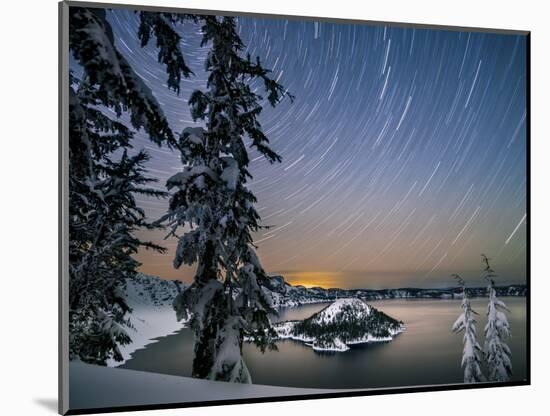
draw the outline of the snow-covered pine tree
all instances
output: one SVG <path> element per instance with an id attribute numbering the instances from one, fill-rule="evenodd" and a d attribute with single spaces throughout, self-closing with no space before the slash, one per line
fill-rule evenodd
<path id="1" fill-rule="evenodd" d="M 270 104 L 274 106 L 286 95 L 292 98 L 279 83 L 269 77 L 269 71 L 264 68 L 259 60 L 241 56 L 244 46 L 237 32 L 235 19 L 231 17 L 200 16 L 203 46 L 211 45 L 204 65 L 209 74 L 206 90 L 197 90 L 192 93 L 189 103 L 193 120 L 204 122 L 204 127 L 186 128 L 182 133 L 178 144 L 184 169 L 169 179 L 167 183 L 168 190 L 175 190 L 170 202 L 169 211 L 163 219 L 171 228 L 170 235 L 179 239 L 174 262 L 176 269 L 183 264 L 198 264 L 193 284 L 175 300 L 174 305 L 179 316 L 192 312 L 192 324 L 195 331 L 195 350 L 192 373 L 193 377 L 244 383 L 251 382 L 249 372 L 242 358 L 242 343 L 245 336 L 251 338 L 261 350 L 275 347 L 273 340 L 274 333 L 267 314 L 274 312 L 261 286 L 268 278 L 256 254 L 252 234 L 260 228 L 258 214 L 254 206 L 256 199 L 245 183 L 252 176 L 248 170 L 249 160 L 246 141 L 271 163 L 280 161 L 279 155 L 272 150 L 259 122 L 262 97 L 255 93 L 252 85 L 263 84 Z"/>
<path id="2" fill-rule="evenodd" d="M 111 27 L 106 19 L 105 10 L 81 8 L 70 6 L 70 49 L 79 66 L 80 79 L 70 74 L 69 123 L 69 151 L 70 155 L 69 180 L 69 278 L 69 300 L 70 358 L 103 365 L 109 359 L 122 360 L 118 347 L 131 341 L 125 328 L 129 324 L 125 317 L 128 308 L 121 294 L 126 279 L 135 275 L 138 264 L 132 257 L 140 246 L 160 250 L 158 246 L 137 239 L 134 234 L 137 229 L 152 226 L 146 222 L 143 211 L 137 207 L 135 199 L 137 193 L 163 197 L 164 193 L 146 186 L 151 180 L 145 177 L 144 165 L 149 157 L 142 151 L 129 156 L 133 131 L 128 126 L 111 117 L 105 109 L 113 110 L 118 118 L 124 112 L 129 114 L 131 128 L 145 130 L 152 141 L 158 144 L 175 142 L 173 134 L 156 100 L 150 90 L 135 73 L 116 47 Z M 179 37 L 161 16 L 155 19 L 148 15 L 142 15 L 139 36 L 145 46 L 152 34 L 157 38 L 159 61 L 165 65 L 168 73 L 168 86 L 178 92 L 180 77 L 190 75 L 178 48 Z"/>
<path id="3" fill-rule="evenodd" d="M 494 279 L 496 275 L 490 264 L 490 259 L 482 253 L 482 261 L 485 266 L 484 270 L 486 279 L 488 283 L 487 287 L 489 299 L 487 310 L 487 323 L 485 327 L 485 339 L 483 351 L 486 359 L 488 370 L 488 378 L 490 381 L 501 382 L 508 381 L 512 374 L 511 351 L 509 347 L 505 342 L 506 338 L 510 337 L 511 333 L 508 321 L 506 315 L 509 311 L 505 304 L 497 296 Z"/>
<path id="4" fill-rule="evenodd" d="M 470 300 L 466 288 L 465 282 L 458 274 L 452 275 L 458 282 L 462 289 L 462 304 L 461 302 L 462 313 L 452 326 L 452 332 L 459 333 L 464 331 L 463 342 L 463 353 L 461 365 L 464 371 L 464 383 L 472 383 L 486 381 L 481 369 L 481 348 L 477 341 L 476 321 L 474 315 L 478 314 L 471 308 Z"/>
<path id="5" fill-rule="evenodd" d="M 134 234 L 139 228 L 151 226 L 145 221 L 145 214 L 136 204 L 135 195 L 142 194 L 161 197 L 166 193 L 145 186 L 153 180 L 144 176 L 144 165 L 149 158 L 143 151 L 130 156 L 127 151 L 132 134 L 123 124 L 109 118 L 102 112 L 90 106 L 90 96 L 94 93 L 86 83 L 79 82 L 73 77 L 71 92 L 70 146 L 71 160 L 69 180 L 70 184 L 69 271 L 69 304 L 70 358 L 103 365 L 109 359 L 122 360 L 118 346 L 127 344 L 131 340 L 124 328 L 129 324 L 124 315 L 129 311 L 121 292 L 127 278 L 133 277 L 139 264 L 132 256 L 140 246 L 161 250 L 159 246 L 137 239 Z M 119 156 L 114 156 L 115 151 L 122 152 Z"/>

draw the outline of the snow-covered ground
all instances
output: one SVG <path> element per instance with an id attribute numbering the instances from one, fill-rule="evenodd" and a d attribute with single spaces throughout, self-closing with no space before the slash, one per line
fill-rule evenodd
<path id="1" fill-rule="evenodd" d="M 312 343 L 311 346 L 315 351 L 325 351 L 338 352 L 342 352 L 346 351 L 350 349 L 347 344 L 343 342 L 340 338 L 336 337 L 336 338 L 332 339 L 330 343 L 325 343 L 321 345 L 316 342 Z"/>
<path id="2" fill-rule="evenodd" d="M 285 322 L 275 324 L 274 327 L 277 333 L 278 339 L 292 339 L 298 341 L 304 342 L 304 343 L 308 344 L 314 341 L 316 339 L 313 337 L 309 337 L 302 334 L 295 334 L 294 331 L 295 324 L 300 321 L 287 321 Z"/>
<path id="3" fill-rule="evenodd" d="M 124 361 L 120 362 L 109 360 L 107 366 L 114 367 L 120 365 L 130 358 L 135 351 L 155 342 L 157 338 L 174 333 L 184 327 L 186 322 L 182 321 L 178 322 L 172 304 L 173 300 L 177 294 L 179 289 L 183 290 L 185 286 L 180 282 L 165 280 L 156 277 L 138 274 L 135 278 L 127 281 L 126 288 L 126 300 L 132 311 L 130 318 L 133 328 L 126 328 L 133 342 L 120 348 Z"/>
<path id="4" fill-rule="evenodd" d="M 95 409 L 130 406 L 170 404 L 237 399 L 245 399 L 325 393 L 339 390 L 308 389 L 221 382 L 165 375 L 118 368 L 111 368 L 86 364 L 79 362 L 71 362 L 69 367 L 70 375 L 70 410 L 87 409 Z"/>
<path id="5" fill-rule="evenodd" d="M 311 320 L 313 324 L 326 325 L 336 322 L 345 309 L 348 308 L 353 312 L 353 316 L 358 319 L 366 319 L 370 314 L 372 308 L 367 304 L 359 299 L 351 298 L 344 299 L 338 299 L 319 312 L 314 315 Z"/>

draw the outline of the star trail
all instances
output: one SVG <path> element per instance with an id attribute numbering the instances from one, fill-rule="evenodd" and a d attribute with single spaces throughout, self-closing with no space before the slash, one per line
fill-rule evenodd
<path id="1" fill-rule="evenodd" d="M 251 55 L 258 55 L 273 74 L 296 98 L 293 104 L 286 100 L 274 109 L 266 103 L 260 120 L 275 150 L 283 157 L 283 163 L 271 165 L 253 151 L 250 168 L 253 178 L 248 184 L 258 198 L 258 209 L 264 225 L 272 226 L 254 236 L 260 257 L 267 272 L 284 275 L 291 283 L 332 287 L 438 287 L 454 285 L 450 273 L 459 273 L 472 284 L 483 284 L 480 253 L 488 254 L 502 284 L 526 282 L 526 37 L 521 35 L 421 29 L 369 24 L 351 24 L 247 17 L 238 19 L 239 32 Z M 137 37 L 138 15 L 126 9 L 108 12 L 118 47 L 154 93 L 175 132 L 194 125 L 186 102 L 192 91 L 205 86 L 204 60 L 207 49 L 201 48 L 199 28 L 190 22 L 179 26 L 184 56 L 195 75 L 182 81 L 180 95 L 168 90 L 164 68 L 157 63 L 154 45 L 141 48 Z M 143 272 L 171 279 L 192 280 L 194 268 L 173 269 L 172 262 L 175 240 L 163 240 L 164 231 L 148 232 L 145 236 L 169 248 L 166 254 L 139 252 Z M 152 157 L 149 174 L 159 179 L 158 187 L 162 189 L 167 178 L 181 169 L 178 154 L 151 144 L 143 133 L 139 131 L 134 148 L 145 148 Z M 140 199 L 140 204 L 152 220 L 166 212 L 168 200 Z"/>

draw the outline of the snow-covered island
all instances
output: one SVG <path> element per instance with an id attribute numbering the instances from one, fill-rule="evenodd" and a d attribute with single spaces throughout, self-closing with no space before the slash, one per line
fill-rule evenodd
<path id="1" fill-rule="evenodd" d="M 301 341 L 312 347 L 315 351 L 345 351 L 349 349 L 349 345 L 362 343 L 377 342 L 387 342 L 392 340 L 394 336 L 405 330 L 404 323 L 387 315 L 357 298 L 349 298 L 347 299 L 339 299 L 305 320 L 299 321 L 288 321 L 275 324 L 274 327 L 280 339 L 291 339 Z"/>

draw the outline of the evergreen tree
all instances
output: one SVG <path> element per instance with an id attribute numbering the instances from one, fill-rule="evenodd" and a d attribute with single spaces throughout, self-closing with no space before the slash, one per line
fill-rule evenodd
<path id="1" fill-rule="evenodd" d="M 126 279 L 134 276 L 139 263 L 132 257 L 140 246 L 160 250 L 159 246 L 135 238 L 135 231 L 143 227 L 152 227 L 146 222 L 144 213 L 136 204 L 135 195 L 140 194 L 162 197 L 166 193 L 147 187 L 152 180 L 145 176 L 144 166 L 148 159 L 147 154 L 142 151 L 129 155 L 134 129 L 144 129 L 152 141 L 158 144 L 172 144 L 176 142 L 167 121 L 151 91 L 141 80 L 116 48 L 112 31 L 103 9 L 89 9 L 71 6 L 69 20 L 70 27 L 69 47 L 82 72 L 80 79 L 70 73 L 69 122 L 69 245 L 69 300 L 70 358 L 104 365 L 108 359 L 122 360 L 118 346 L 130 343 L 130 338 L 125 329 L 130 324 L 125 317 L 128 308 L 122 295 Z M 139 35 L 144 46 L 152 35 L 156 37 L 159 50 L 159 62 L 165 65 L 168 73 L 168 86 L 178 92 L 180 77 L 190 75 L 178 48 L 179 38 L 162 15 L 155 19 L 148 14 L 142 14 Z M 130 127 L 109 116 L 106 109 L 111 109 L 119 118 L 124 111 L 129 115 Z"/>
<path id="2" fill-rule="evenodd" d="M 127 279 L 133 277 L 139 264 L 132 256 L 142 246 L 159 250 L 159 246 L 138 240 L 133 233 L 140 228 L 150 226 L 145 220 L 145 214 L 136 204 L 134 195 L 141 194 L 162 197 L 165 193 L 145 186 L 153 180 L 144 176 L 144 165 L 149 158 L 143 151 L 130 156 L 127 151 L 132 134 L 123 124 L 111 119 L 100 111 L 89 105 L 93 91 L 87 83 L 78 81 L 72 76 L 73 84 L 71 91 L 70 147 L 71 159 L 69 179 L 70 184 L 69 273 L 69 303 L 70 355 L 73 360 L 77 358 L 96 364 L 104 364 L 109 359 L 122 360 L 118 346 L 130 343 L 130 338 L 124 328 L 130 325 L 124 315 L 129 311 L 121 292 Z M 118 158 L 112 153 L 124 148 Z"/>
<path id="3" fill-rule="evenodd" d="M 466 288 L 465 281 L 459 275 L 455 274 L 453 276 L 458 282 L 462 288 L 462 294 L 463 298 L 461 304 L 462 312 L 452 327 L 452 332 L 459 333 L 464 331 L 463 342 L 463 354 L 461 364 L 464 370 L 464 383 L 472 383 L 486 381 L 481 369 L 481 357 L 480 359 L 481 348 L 477 341 L 476 322 L 474 315 L 478 314 L 471 308 L 470 300 Z"/>
<path id="4" fill-rule="evenodd" d="M 494 279 L 496 275 L 490 265 L 489 259 L 482 253 L 482 260 L 485 265 L 485 277 L 488 283 L 487 291 L 488 289 L 489 300 L 487 310 L 487 316 L 488 320 L 485 329 L 485 334 L 484 353 L 486 358 L 488 369 L 488 378 L 490 381 L 501 382 L 508 381 L 512 372 L 511 351 L 505 341 L 511 334 L 509 324 L 505 313 L 509 311 L 504 302 L 497 298 Z"/>
<path id="5" fill-rule="evenodd" d="M 183 171 L 168 179 L 167 188 L 175 191 L 170 201 L 169 211 L 163 219 L 171 228 L 170 235 L 179 239 L 174 262 L 176 269 L 182 264 L 197 265 L 194 281 L 189 288 L 176 298 L 174 305 L 180 317 L 190 311 L 193 316 L 192 323 L 195 333 L 195 350 L 192 373 L 194 377 L 246 383 L 251 381 L 249 372 L 242 358 L 242 344 L 244 336 L 251 338 L 262 350 L 275 347 L 272 339 L 275 335 L 267 314 L 274 312 L 261 287 L 268 278 L 256 254 L 251 234 L 260 228 L 258 214 L 254 206 L 256 198 L 245 184 L 252 174 L 248 171 L 249 159 L 245 140 L 271 163 L 281 161 L 279 155 L 272 150 L 259 122 L 262 97 L 255 93 L 252 85 L 263 84 L 269 102 L 273 107 L 287 94 L 283 87 L 271 78 L 259 60 L 241 56 L 244 46 L 237 32 L 235 19 L 231 17 L 200 16 L 202 35 L 202 46 L 211 45 L 204 67 L 209 74 L 205 91 L 197 90 L 192 93 L 189 103 L 193 120 L 204 122 L 204 127 L 187 128 L 182 132 L 177 146 L 181 153 Z M 177 235 L 181 227 L 183 234 Z"/>

